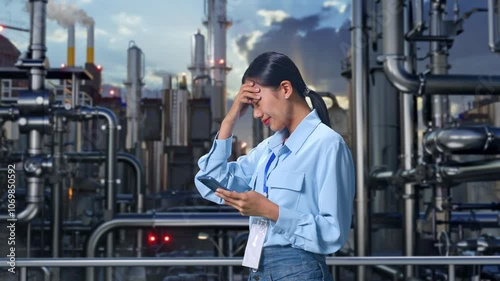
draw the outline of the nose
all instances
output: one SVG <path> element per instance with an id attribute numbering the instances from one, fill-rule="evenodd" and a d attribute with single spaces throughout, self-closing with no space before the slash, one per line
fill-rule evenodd
<path id="1" fill-rule="evenodd" d="M 261 111 L 259 109 L 255 108 L 253 110 L 253 117 L 256 119 L 260 119 L 263 115 Z"/>

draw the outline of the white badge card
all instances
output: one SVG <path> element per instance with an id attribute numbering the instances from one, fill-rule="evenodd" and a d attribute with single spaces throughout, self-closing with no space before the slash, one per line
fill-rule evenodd
<path id="1" fill-rule="evenodd" d="M 249 236 L 246 247 L 242 265 L 256 270 L 258 269 L 261 255 L 264 242 L 267 232 L 269 223 L 268 220 L 260 218 L 254 218 L 250 227 L 250 231 Z"/>

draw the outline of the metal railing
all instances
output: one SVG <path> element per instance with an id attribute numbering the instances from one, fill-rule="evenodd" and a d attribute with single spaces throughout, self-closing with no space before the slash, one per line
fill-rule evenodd
<path id="1" fill-rule="evenodd" d="M 35 267 L 101 267 L 154 266 L 158 267 L 173 266 L 241 266 L 242 262 L 242 258 L 221 258 L 215 257 L 213 258 L 35 258 L 24 258 L 16 259 L 15 266 L 20 268 Z M 455 265 L 496 265 L 500 264 L 500 256 L 456 256 L 452 257 L 434 256 L 415 256 L 411 257 L 401 256 L 378 256 L 376 257 L 327 257 L 326 260 L 327 265 L 340 266 L 362 266 L 385 265 L 448 265 L 448 280 L 452 281 L 455 280 Z M 9 260 L 3 257 L 0 261 L 0 267 L 9 267 Z"/>

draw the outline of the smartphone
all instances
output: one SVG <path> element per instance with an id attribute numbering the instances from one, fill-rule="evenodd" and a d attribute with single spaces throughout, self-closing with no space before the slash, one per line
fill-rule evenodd
<path id="1" fill-rule="evenodd" d="M 210 176 L 201 176 L 197 178 L 197 179 L 208 187 L 213 191 L 215 192 L 217 188 L 222 188 L 220 189 L 229 190 L 226 188 L 219 182 L 212 177 Z"/>

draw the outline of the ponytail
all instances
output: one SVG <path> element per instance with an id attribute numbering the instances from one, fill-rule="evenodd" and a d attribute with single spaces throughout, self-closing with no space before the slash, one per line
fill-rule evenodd
<path id="1" fill-rule="evenodd" d="M 304 92 L 304 97 L 308 96 L 309 97 L 313 107 L 316 111 L 321 121 L 326 125 L 331 128 L 331 124 L 328 111 L 325 103 L 323 99 L 319 94 L 312 90 L 306 87 L 306 88 Z"/>

